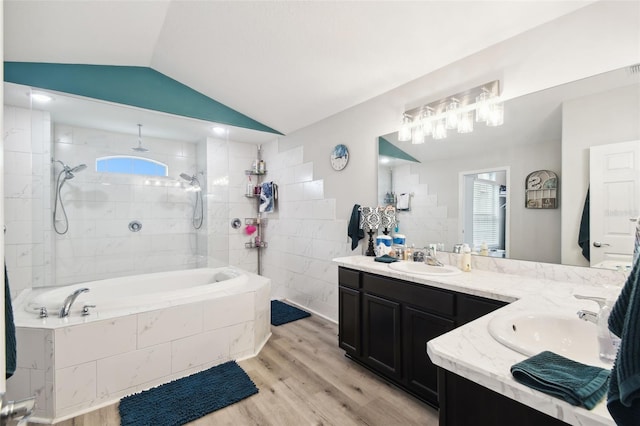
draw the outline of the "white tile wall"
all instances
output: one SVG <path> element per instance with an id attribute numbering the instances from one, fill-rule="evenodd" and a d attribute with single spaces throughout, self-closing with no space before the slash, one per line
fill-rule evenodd
<path id="1" fill-rule="evenodd" d="M 270 222 L 265 232 L 265 238 L 269 243 L 269 247 L 264 251 L 263 274 L 272 280 L 272 298 L 285 298 L 333 319 L 337 319 L 338 305 L 337 290 L 337 267 L 331 263 L 332 258 L 351 254 L 350 246 L 346 237 L 347 222 L 343 220 L 337 220 L 335 212 L 336 206 L 334 199 L 325 198 L 323 181 L 313 178 L 313 163 L 303 161 L 303 148 L 299 147 L 283 152 L 278 152 L 277 141 L 263 146 L 263 158 L 267 161 L 268 178 L 277 182 L 280 188 L 277 212 L 267 216 Z"/>

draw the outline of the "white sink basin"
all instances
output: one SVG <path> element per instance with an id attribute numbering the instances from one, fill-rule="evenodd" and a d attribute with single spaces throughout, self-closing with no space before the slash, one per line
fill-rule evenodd
<path id="1" fill-rule="evenodd" d="M 493 317 L 488 325 L 488 331 L 498 342 L 522 354 L 531 356 L 546 350 L 554 352 L 567 358 L 587 364 L 608 368 L 612 366 L 602 362 L 599 357 L 599 349 L 597 337 L 597 328 L 595 324 L 578 319 L 575 313 L 521 312 L 515 312 Z"/>
<path id="2" fill-rule="evenodd" d="M 390 263 L 389 268 L 397 271 L 416 274 L 438 276 L 449 275 L 453 275 L 461 273 L 461 270 L 453 266 L 448 265 L 440 266 L 433 266 L 422 262 L 400 261 L 398 262 Z"/>

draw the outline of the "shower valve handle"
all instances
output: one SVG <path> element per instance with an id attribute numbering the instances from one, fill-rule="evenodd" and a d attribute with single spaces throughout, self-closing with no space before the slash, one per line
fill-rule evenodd
<path id="1" fill-rule="evenodd" d="M 91 314 L 89 313 L 91 313 L 89 309 L 91 308 L 95 308 L 97 306 L 95 305 L 84 305 L 82 309 L 82 316 L 86 316 Z"/>

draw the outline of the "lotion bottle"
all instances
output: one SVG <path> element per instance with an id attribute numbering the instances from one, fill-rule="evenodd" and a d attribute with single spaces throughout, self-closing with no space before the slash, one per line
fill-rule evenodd
<path id="1" fill-rule="evenodd" d="M 470 247 L 466 242 L 464 245 L 463 243 L 462 254 L 462 267 L 461 269 L 465 272 L 470 272 L 471 270 L 471 251 Z"/>

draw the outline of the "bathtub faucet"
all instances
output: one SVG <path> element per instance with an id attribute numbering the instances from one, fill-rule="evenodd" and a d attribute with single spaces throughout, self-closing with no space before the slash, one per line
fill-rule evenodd
<path id="1" fill-rule="evenodd" d="M 71 306 L 79 295 L 85 292 L 89 292 L 91 290 L 88 288 L 78 288 L 73 293 L 67 296 L 59 313 L 59 318 L 67 317 L 69 314 Z"/>

